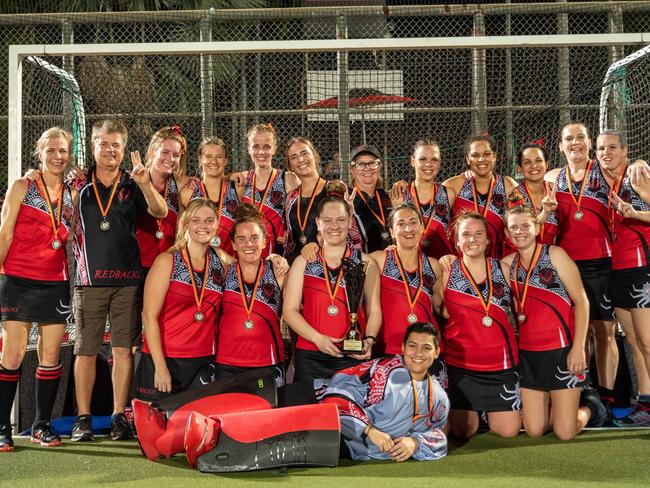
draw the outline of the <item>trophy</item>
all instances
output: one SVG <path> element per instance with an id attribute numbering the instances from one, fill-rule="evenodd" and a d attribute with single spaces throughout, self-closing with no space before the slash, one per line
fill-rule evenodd
<path id="1" fill-rule="evenodd" d="M 359 327 L 357 313 L 363 291 L 364 282 L 366 274 L 367 263 L 359 262 L 354 262 L 349 258 L 342 259 L 343 277 L 345 281 L 345 289 L 350 316 L 350 326 L 344 337 L 342 353 L 346 355 L 355 354 L 361 354 L 363 351 L 363 340 L 361 336 L 361 331 Z"/>

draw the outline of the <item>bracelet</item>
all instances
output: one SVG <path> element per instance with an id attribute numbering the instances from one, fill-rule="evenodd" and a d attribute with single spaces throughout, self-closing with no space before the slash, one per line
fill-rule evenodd
<path id="1" fill-rule="evenodd" d="M 373 346 L 377 341 L 376 337 L 371 335 L 366 335 L 363 340 L 372 339 Z"/>

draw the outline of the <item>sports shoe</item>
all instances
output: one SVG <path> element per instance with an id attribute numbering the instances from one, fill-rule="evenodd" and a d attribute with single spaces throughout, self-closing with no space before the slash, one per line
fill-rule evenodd
<path id="1" fill-rule="evenodd" d="M 71 437 L 71 441 L 77 442 L 78 441 L 85 442 L 94 440 L 92 429 L 92 416 L 88 414 L 84 415 L 77 416 L 77 421 L 73 425 Z"/>
<path id="2" fill-rule="evenodd" d="M 45 447 L 55 447 L 61 445 L 61 437 L 54 433 L 51 428 L 51 424 L 48 422 L 41 422 L 32 426 L 31 439 L 30 439 L 32 443 L 37 443 Z"/>
<path id="3" fill-rule="evenodd" d="M 586 406 L 591 412 L 591 416 L 589 422 L 587 423 L 587 427 L 602 427 L 607 420 L 608 416 L 607 410 L 601 401 L 598 393 L 594 388 L 586 387 L 581 391 L 579 406 Z"/>
<path id="4" fill-rule="evenodd" d="M 637 405 L 633 411 L 625 417 L 618 419 L 613 420 L 614 424 L 620 427 L 650 427 L 650 412 L 646 408 Z"/>
<path id="5" fill-rule="evenodd" d="M 14 445 L 12 437 L 12 426 L 9 424 L 0 424 L 0 452 L 6 452 L 14 450 Z"/>
<path id="6" fill-rule="evenodd" d="M 133 435 L 128 421 L 124 413 L 119 413 L 111 415 L 111 431 L 110 435 L 112 440 L 125 440 L 132 439 Z"/>

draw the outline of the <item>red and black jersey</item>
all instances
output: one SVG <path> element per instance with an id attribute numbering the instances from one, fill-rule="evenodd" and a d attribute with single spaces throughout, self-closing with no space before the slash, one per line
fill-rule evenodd
<path id="1" fill-rule="evenodd" d="M 237 195 L 234 182 L 223 182 L 222 195 L 208 195 L 203 185 L 197 185 L 191 196 L 190 201 L 199 198 L 209 199 L 214 202 L 217 208 L 221 208 L 219 219 L 219 226 L 216 234 L 220 239 L 220 248 L 230 255 L 235 256 L 236 254 L 233 248 L 232 241 L 232 231 L 234 227 L 235 213 L 241 204 Z M 217 200 L 213 200 L 216 196 Z"/>
<path id="2" fill-rule="evenodd" d="M 386 354 L 401 354 L 405 330 L 409 325 L 408 317 L 411 313 L 411 308 L 406 293 L 405 287 L 396 258 L 395 250 L 387 250 L 384 264 L 380 278 L 381 307 L 383 320 L 381 331 Z M 402 269 L 409 285 L 411 297 L 415 297 L 419 286 L 422 281 L 421 291 L 412 312 L 416 315 L 419 322 L 430 322 L 441 332 L 439 327 L 433 315 L 433 290 L 436 280 L 436 276 L 427 257 L 421 253 L 422 265 L 422 277 L 418 269 L 411 272 Z"/>
<path id="3" fill-rule="evenodd" d="M 338 308 L 338 313 L 334 316 L 328 315 L 328 308 L 332 303 L 325 282 L 324 264 L 320 252 L 317 261 L 306 263 L 304 275 L 303 289 L 302 314 L 305 320 L 320 333 L 336 338 L 343 338 L 348 330 L 350 322 L 350 316 L 346 294 L 344 277 L 341 278 L 340 285 L 334 298 L 333 304 Z M 318 346 L 299 336 L 296 345 L 298 349 L 318 351 Z M 358 312 L 358 317 L 361 333 L 365 336 L 365 315 L 362 298 Z M 332 290 L 335 286 L 335 281 L 338 275 L 339 268 L 333 269 L 327 268 Z M 357 263 L 361 262 L 361 253 L 357 250 L 351 250 L 350 259 Z"/>
<path id="4" fill-rule="evenodd" d="M 565 167 L 560 170 L 556 181 L 557 189 L 556 198 L 558 203 L 557 214 L 559 224 L 557 244 L 562 247 L 573 260 L 589 260 L 607 258 L 611 256 L 611 236 L 608 220 L 608 200 L 610 188 L 602 173 L 599 162 L 590 162 L 591 167 L 586 177 L 582 199 L 580 203 L 581 219 L 576 219 L 577 206 L 569 192 Z M 572 182 L 572 192 L 576 200 L 582 186 L 582 182 Z"/>
<path id="5" fill-rule="evenodd" d="M 2 267 L 1 274 L 42 281 L 65 281 L 69 280 L 66 244 L 74 213 L 73 203 L 70 189 L 64 185 L 62 196 L 61 222 L 56 239 L 62 244 L 57 250 L 51 246 L 55 238 L 51 217 L 46 199 L 46 195 L 42 194 L 36 182 L 28 181 L 27 191 L 21 203 L 14 230 L 12 241 Z M 57 217 L 61 202 L 52 201 L 52 211 Z"/>
<path id="6" fill-rule="evenodd" d="M 284 237 L 285 227 L 284 209 L 286 196 L 285 177 L 285 171 L 275 169 L 271 174 L 267 190 L 260 190 L 254 187 L 253 182 L 254 170 L 249 170 L 246 174 L 246 180 L 242 197 L 242 203 L 253 203 L 258 209 L 261 205 L 261 214 L 264 220 L 266 230 L 267 244 L 266 248 L 262 251 L 262 259 L 265 259 L 270 254 L 275 252 L 276 239 L 280 237 Z"/>
<path id="7" fill-rule="evenodd" d="M 487 194 L 476 193 L 477 203 L 474 199 L 473 184 L 473 178 L 467 179 L 461 188 L 455 200 L 452 211 L 452 220 L 458 216 L 461 212 L 475 212 L 475 203 L 478 208 L 478 213 L 484 215 L 488 224 L 488 230 L 490 237 L 490 244 L 485 255 L 499 260 L 503 255 L 505 237 L 504 228 L 505 230 L 504 217 L 506 208 L 505 204 L 506 200 L 505 183 L 504 178 L 500 175 L 494 175 L 494 185 L 491 197 Z M 454 230 L 451 229 L 450 234 L 453 240 Z M 486 212 L 485 207 L 488 203 L 489 198 L 489 205 Z"/>
<path id="8" fill-rule="evenodd" d="M 553 265 L 548 252 L 549 246 L 543 244 L 540 256 L 530 276 L 523 310 L 526 320 L 519 324 L 519 347 L 524 350 L 533 351 L 546 351 L 572 346 L 575 331 L 574 306 L 564 285 Z M 510 277 L 511 287 L 519 286 L 519 296 L 523 297 L 524 287 L 527 271 L 521 267 L 518 253 L 514 258 L 511 266 Z M 517 316 L 523 311 L 517 308 Z"/>
<path id="9" fill-rule="evenodd" d="M 93 166 L 86 181 L 79 192 L 79 221 L 75 228 L 75 234 L 72 248 L 76 258 L 76 284 L 80 286 L 125 286 L 138 285 L 142 279 L 139 248 L 136 236 L 136 225 L 137 217 L 147 212 L 148 205 L 142 192 L 130 175 L 123 171 L 118 174 L 119 181 L 116 192 L 106 218 L 110 225 L 109 229 L 104 231 L 100 228 L 103 218 L 90 180 L 95 170 Z M 105 187 L 97 178 L 96 183 L 98 193 L 104 207 L 110 199 L 112 187 Z"/>
<path id="10" fill-rule="evenodd" d="M 179 210 L 179 191 L 178 186 L 173 176 L 168 176 L 166 182 L 166 190 L 160 192 L 166 202 L 168 210 L 167 216 L 163 219 L 156 219 L 148 213 L 140 214 L 137 221 L 136 234 L 140 251 L 141 266 L 147 268 L 151 267 L 155 259 L 159 254 L 168 250 L 175 243 L 176 229 Z M 163 232 L 163 237 L 160 239 L 155 235 L 159 230 Z"/>
<path id="11" fill-rule="evenodd" d="M 369 195 L 364 192 L 362 196 L 358 187 L 354 202 L 354 222 L 357 230 L 354 234 L 359 242 L 354 243 L 353 247 L 361 249 L 365 253 L 370 253 L 378 250 L 382 250 L 392 243 L 386 224 L 386 220 L 391 210 L 391 203 L 389 195 L 382 189 L 377 188 L 377 194 Z M 376 196 L 378 195 L 381 205 L 381 210 Z M 379 218 L 384 218 L 384 225 L 380 222 Z"/>
<path id="12" fill-rule="evenodd" d="M 546 218 L 540 230 L 537 240 L 539 243 L 553 245 L 555 242 L 556 236 L 558 232 L 558 217 L 556 212 L 551 212 Z M 525 185 L 525 182 L 521 182 L 516 189 L 524 197 L 525 204 L 535 209 L 538 215 L 542 210 L 541 208 L 536 208 Z M 514 247 L 512 251 L 517 251 Z"/>
<path id="13" fill-rule="evenodd" d="M 439 259 L 442 255 L 455 254 L 450 235 L 451 209 L 448 196 L 447 189 L 443 184 L 436 184 L 435 194 L 432 200 L 426 203 L 416 202 L 415 184 L 410 182 L 403 194 L 404 203 L 409 203 L 422 211 L 423 227 L 425 231 L 422 236 L 421 244 L 422 250 L 426 255 Z"/>
<path id="14" fill-rule="evenodd" d="M 221 305 L 225 275 L 225 268 L 214 250 L 209 247 L 210 259 L 209 268 L 201 273 L 191 270 L 194 274 L 194 281 L 199 289 L 207 272 L 207 281 L 200 309 L 204 316 L 203 320 L 198 323 L 195 319 L 197 308 L 194 292 L 187 265 L 184 260 L 180 251 L 173 251 L 173 261 L 169 287 L 162 307 L 158 317 L 161 341 L 164 356 L 174 358 L 189 358 L 209 356 L 215 354 L 215 340 L 219 310 Z M 151 354 L 144 336 L 143 349 L 144 353 Z"/>
<path id="15" fill-rule="evenodd" d="M 610 214 L 614 217 L 613 228 L 614 239 L 612 253 L 612 269 L 622 269 L 646 267 L 650 266 L 650 224 L 637 219 L 625 218 L 619 213 L 611 209 Z M 625 176 L 618 193 L 621 199 L 630 204 L 638 211 L 649 211 L 650 207 L 632 187 L 629 177 Z"/>
<path id="16" fill-rule="evenodd" d="M 262 262 L 264 269 L 254 297 L 250 317 L 245 308 L 237 271 L 237 263 L 231 266 L 225 280 L 222 305 L 222 311 L 219 323 L 217 353 L 216 359 L 217 363 L 243 367 L 262 367 L 274 365 L 284 361 L 284 348 L 280 328 L 280 317 L 282 306 L 282 292 L 274 274 L 272 262 Z M 244 283 L 244 287 L 249 299 L 253 291 L 254 283 Z M 245 326 L 248 319 L 252 321 L 253 325 Z"/>
<path id="17" fill-rule="evenodd" d="M 450 318 L 444 330 L 443 341 L 445 352 L 445 362 L 453 366 L 476 371 L 499 371 L 518 366 L 518 352 L 514 329 L 507 318 L 511 299 L 509 286 L 497 259 L 490 259 L 493 292 L 488 315 L 493 319 L 490 327 L 483 326 L 482 321 L 486 314 L 481 301 L 466 275 L 461 270 L 460 259 L 453 263 L 443 298 Z M 489 292 L 486 279 L 479 287 L 484 301 L 488 298 Z"/>
<path id="18" fill-rule="evenodd" d="M 304 220 L 306 214 L 307 218 L 304 229 L 304 234 L 306 238 L 306 243 L 317 243 L 317 236 L 318 232 L 315 220 L 319 203 L 328 196 L 324 184 L 320 192 L 314 196 L 314 200 L 308 215 L 306 210 L 309 208 L 310 196 L 305 197 L 301 196 L 301 187 L 295 189 L 287 196 L 285 213 L 286 231 L 285 235 L 286 241 L 284 247 L 284 256 L 291 265 L 304 246 L 299 240 L 303 233 L 300 229 L 297 214 L 298 207 L 297 202 L 300 197 L 301 222 Z"/>

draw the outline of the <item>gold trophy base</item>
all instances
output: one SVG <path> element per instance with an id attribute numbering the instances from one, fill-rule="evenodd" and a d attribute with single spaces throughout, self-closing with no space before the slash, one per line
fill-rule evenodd
<path id="1" fill-rule="evenodd" d="M 344 338 L 343 343 L 342 353 L 345 355 L 354 355 L 363 353 L 363 343 L 360 332 L 357 326 L 357 318 L 356 314 L 352 313 L 350 319 L 351 322 L 350 327 Z"/>

